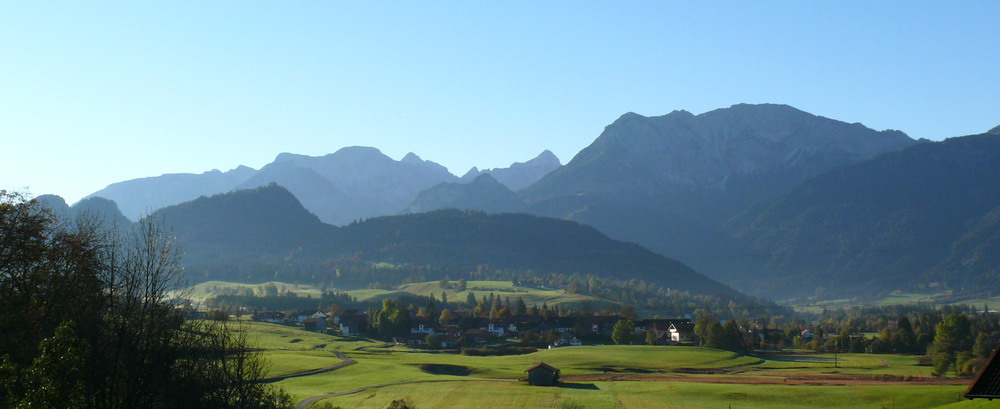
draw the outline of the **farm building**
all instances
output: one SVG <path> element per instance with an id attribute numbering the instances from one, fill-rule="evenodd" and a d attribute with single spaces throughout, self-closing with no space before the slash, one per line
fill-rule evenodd
<path id="1" fill-rule="evenodd" d="M 530 385 L 539 386 L 554 386 L 558 381 L 560 370 L 544 363 L 545 362 L 540 362 L 540 363 L 524 371 L 529 374 L 527 380 Z"/>
<path id="2" fill-rule="evenodd" d="M 324 334 L 328 333 L 327 332 L 327 322 L 325 318 L 309 318 L 304 321 L 303 330 L 313 332 Z"/>
<path id="3" fill-rule="evenodd" d="M 994 399 L 1000 399 L 1000 359 L 997 357 L 1000 346 L 994 350 L 985 366 L 978 373 L 974 381 L 969 387 L 964 396 L 969 399 L 983 398 L 991 401 Z"/>

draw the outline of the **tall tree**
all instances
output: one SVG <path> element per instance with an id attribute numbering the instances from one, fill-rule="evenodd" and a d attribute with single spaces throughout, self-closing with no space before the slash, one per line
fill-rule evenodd
<path id="1" fill-rule="evenodd" d="M 635 325 L 633 321 L 626 319 L 621 319 L 614 325 L 612 333 L 612 339 L 615 343 L 620 345 L 625 344 L 631 344 L 633 335 L 635 331 Z"/>

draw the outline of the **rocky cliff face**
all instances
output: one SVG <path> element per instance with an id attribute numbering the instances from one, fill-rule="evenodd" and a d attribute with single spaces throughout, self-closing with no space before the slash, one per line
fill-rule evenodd
<path id="1" fill-rule="evenodd" d="M 529 196 L 548 196 L 602 191 L 620 182 L 653 194 L 668 190 L 709 191 L 730 191 L 744 188 L 741 184 L 776 175 L 793 185 L 808 176 L 843 164 L 852 163 L 878 154 L 912 145 L 916 142 L 899 131 L 875 131 L 858 124 L 850 124 L 813 115 L 785 105 L 748 105 L 742 104 L 697 115 L 684 111 L 676 111 L 660 117 L 646 117 L 628 112 L 606 128 L 594 143 L 582 151 L 563 168 L 551 174 L 531 189 Z M 638 180 L 601 181 L 579 176 L 588 169 L 601 168 L 620 168 Z"/>
<path id="2" fill-rule="evenodd" d="M 696 115 L 680 110 L 656 118 L 627 113 L 606 128 L 598 138 L 569 162 L 519 193 L 530 213 L 565 218 L 593 225 L 615 238 L 637 242 L 663 254 L 669 254 L 714 277 L 724 277 L 732 265 L 726 261 L 747 251 L 736 243 L 726 221 L 741 213 L 779 198 L 810 177 L 840 166 L 858 162 L 882 153 L 898 150 L 918 143 L 899 131 L 879 131 L 810 114 L 785 105 L 737 105 Z"/>

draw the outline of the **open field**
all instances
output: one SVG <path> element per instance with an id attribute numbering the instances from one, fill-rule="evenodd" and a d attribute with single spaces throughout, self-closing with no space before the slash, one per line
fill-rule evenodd
<path id="1" fill-rule="evenodd" d="M 361 301 L 370 300 L 379 301 L 385 298 L 393 298 L 407 294 L 426 296 L 433 295 L 440 299 L 442 293 L 446 293 L 450 301 L 465 301 L 470 291 L 479 299 L 491 292 L 503 298 L 509 297 L 513 302 L 520 295 L 528 305 L 539 305 L 546 304 L 550 306 L 578 307 L 585 302 L 590 302 L 597 308 L 618 304 L 611 301 L 580 294 L 569 294 L 561 290 L 518 287 L 509 282 L 501 281 L 468 281 L 467 290 L 459 292 L 454 289 L 442 289 L 437 281 L 402 285 L 396 290 L 370 289 L 345 290 L 330 288 L 326 291 L 345 292 Z M 196 302 L 202 302 L 213 296 L 225 294 L 241 294 L 248 289 L 260 296 L 263 286 L 273 284 L 281 291 L 290 291 L 300 297 L 311 298 L 319 298 L 323 292 L 317 286 L 277 282 L 271 282 L 259 284 L 248 284 L 218 281 L 208 281 L 191 286 L 172 295 L 184 297 Z"/>
<path id="2" fill-rule="evenodd" d="M 442 292 L 446 292 L 450 301 L 464 301 L 470 292 L 474 293 L 476 297 L 480 299 L 491 292 L 502 298 L 509 297 L 513 302 L 518 297 L 522 297 L 527 305 L 540 305 L 545 304 L 552 306 L 576 307 L 585 302 L 590 302 L 597 308 L 618 304 L 608 300 L 581 294 L 570 294 L 560 290 L 531 288 L 514 286 L 511 282 L 495 281 L 468 281 L 466 291 L 459 292 L 454 289 L 442 289 L 438 282 L 429 282 L 409 284 L 400 287 L 400 290 L 420 295 L 427 296 L 434 293 L 439 299 Z"/>
<path id="3" fill-rule="evenodd" d="M 339 360 L 330 351 L 341 351 L 358 363 L 332 371 L 275 382 L 298 401 L 332 393 L 351 392 L 318 401 L 346 408 L 385 408 L 393 399 L 410 399 L 420 408 L 555 408 L 576 406 L 586 408 L 728 408 L 799 408 L 803 407 L 848 408 L 954 408 L 958 409 L 1000 407 L 1000 403 L 960 402 L 959 398 L 969 381 L 962 379 L 936 379 L 929 376 L 930 367 L 916 366 L 916 356 L 851 354 L 789 354 L 744 357 L 725 351 L 691 347 L 634 346 L 596 346 L 566 347 L 513 356 L 481 357 L 421 351 L 388 346 L 375 341 L 309 333 L 281 325 L 254 323 L 244 327 L 273 362 L 271 374 L 291 373 L 327 366 Z M 561 369 L 565 382 L 561 387 L 534 387 L 515 381 L 527 367 L 542 361 Z M 447 364 L 468 370 L 468 374 L 445 374 L 435 369 Z"/>
<path id="4" fill-rule="evenodd" d="M 199 283 L 171 293 L 169 297 L 183 297 L 200 303 L 213 296 L 228 294 L 241 294 L 248 289 L 255 292 L 258 296 L 262 295 L 262 287 L 273 284 L 280 292 L 289 291 L 294 293 L 300 297 L 320 298 L 322 292 L 320 288 L 312 285 L 286 283 L 282 282 L 274 281 L 263 283 L 251 284 L 220 281 L 208 281 Z"/>
<path id="5" fill-rule="evenodd" d="M 910 293 L 897 291 L 875 299 L 845 299 L 829 300 L 807 303 L 792 302 L 787 304 L 798 311 L 817 313 L 825 309 L 849 308 L 854 307 L 921 304 L 936 305 L 971 305 L 977 307 L 987 305 L 994 310 L 1000 307 L 1000 296 L 982 296 L 956 295 L 951 291 L 945 291 L 934 293 Z"/>

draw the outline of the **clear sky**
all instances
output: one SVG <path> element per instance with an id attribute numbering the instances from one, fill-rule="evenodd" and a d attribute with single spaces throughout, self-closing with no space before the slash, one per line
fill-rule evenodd
<path id="1" fill-rule="evenodd" d="M 548 148 L 565 163 L 600 134 L 602 128 L 627 111 L 656 116 L 681 109 L 699 113 L 739 103 L 784 103 L 818 115 L 935 140 L 984 131 L 1000 123 L 1000 1 L 958 2 L 878 1 L 603 2 L 589 1 L 343 2 L 38 2 L 0 2 L 0 187 L 63 195 L 70 203 L 113 182 L 161 174 L 263 166 L 283 151 L 320 156 L 351 145 L 375 146 L 396 160 L 412 151 L 461 175 L 470 167 L 491 168 L 529 159 Z"/>

